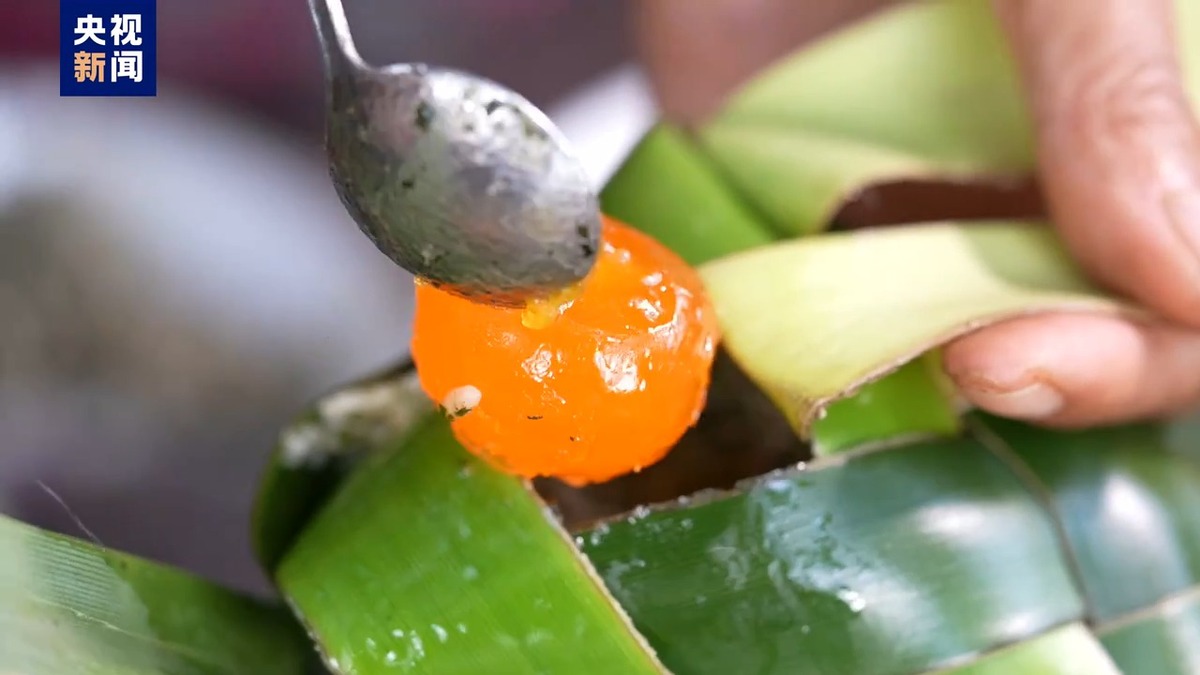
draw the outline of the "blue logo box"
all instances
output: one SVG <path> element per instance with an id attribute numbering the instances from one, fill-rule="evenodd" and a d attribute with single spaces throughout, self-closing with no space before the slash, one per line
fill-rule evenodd
<path id="1" fill-rule="evenodd" d="M 155 96 L 157 92 L 157 29 L 156 0 L 60 0 L 60 96 Z"/>

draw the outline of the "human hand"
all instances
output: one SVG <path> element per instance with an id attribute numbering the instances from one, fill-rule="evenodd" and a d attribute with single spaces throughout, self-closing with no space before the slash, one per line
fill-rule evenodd
<path id="1" fill-rule="evenodd" d="M 972 333 L 946 346 L 945 368 L 971 402 L 996 414 L 1057 426 L 1099 425 L 1178 412 L 1200 403 L 1200 130 L 1184 89 L 1176 51 L 1170 0 L 1095 0 L 1087 3 L 1056 0 L 994 0 L 995 8 L 1013 51 L 1035 125 L 1040 180 L 1053 219 L 1064 242 L 1096 280 L 1156 311 L 1164 320 L 1151 322 L 1111 316 L 1054 314 L 1015 319 Z M 792 0 L 641 0 L 636 7 L 639 45 L 666 116 L 689 124 L 703 120 L 738 83 L 809 38 L 885 4 L 887 0 L 831 0 L 797 3 Z"/>

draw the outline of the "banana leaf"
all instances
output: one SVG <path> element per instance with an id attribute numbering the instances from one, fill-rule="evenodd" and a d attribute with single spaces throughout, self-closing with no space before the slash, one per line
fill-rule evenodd
<path id="1" fill-rule="evenodd" d="M 0 673 L 31 675 L 221 675 L 239 673 L 270 675 L 298 675 L 306 671 L 312 649 L 285 609 L 232 593 L 179 571 L 82 541 L 44 531 L 0 516 Z"/>
<path id="2" fill-rule="evenodd" d="M 1029 126 L 1009 59 L 985 0 L 937 0 L 903 4 L 833 35 L 775 67 L 747 86 L 712 124 L 690 132 L 659 124 L 642 140 L 601 196 L 605 211 L 659 238 L 701 269 L 726 337 L 720 372 L 730 369 L 754 390 L 748 395 L 734 377 L 715 376 L 706 416 L 662 464 L 605 485 L 579 490 L 501 475 L 465 453 L 402 368 L 326 396 L 283 433 L 260 497 L 256 530 L 260 556 L 333 672 L 798 673 L 875 675 L 920 673 L 1088 675 L 1197 672 L 1200 551 L 1200 423 L 1195 419 L 1081 432 L 1054 432 L 964 411 L 939 369 L 937 348 L 955 335 L 1004 318 L 1041 311 L 1139 312 L 1090 286 L 1045 223 L 1031 220 L 941 221 L 823 234 L 849 202 L 876 185 L 916 180 L 1010 184 L 1031 169 Z M 1200 77 L 1200 2 L 1177 2 L 1192 94 Z"/>
<path id="3" fill-rule="evenodd" d="M 599 663 L 623 673 L 662 673 L 660 665 L 545 505 L 525 482 L 498 473 L 464 451 L 454 440 L 447 424 L 420 392 L 411 364 L 404 364 L 323 397 L 284 430 L 260 492 L 254 527 L 260 557 L 316 643 L 326 667 L 336 673 L 435 672 L 484 672 L 501 664 L 512 672 L 568 672 L 582 664 Z M 362 459 L 348 472 L 347 463 L 357 455 Z"/>

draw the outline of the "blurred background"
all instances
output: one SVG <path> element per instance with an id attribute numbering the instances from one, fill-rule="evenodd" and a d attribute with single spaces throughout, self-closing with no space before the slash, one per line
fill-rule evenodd
<path id="1" fill-rule="evenodd" d="M 104 544 L 177 565 L 240 589 L 268 592 L 247 545 L 248 512 L 260 471 L 280 426 L 312 397 L 341 382 L 389 364 L 406 353 L 412 282 L 363 239 L 338 202 L 326 174 L 322 145 L 323 97 L 318 47 L 303 0 L 161 0 L 158 4 L 159 96 L 152 99 L 58 98 L 58 2 L 26 0 L 0 5 L 0 512 L 61 532 L 84 536 L 52 490 Z M 346 0 L 361 54 L 373 63 L 417 60 L 468 69 L 511 86 L 544 108 L 575 144 L 599 185 L 655 116 L 644 78 L 631 61 L 625 3 L 602 0 Z"/>

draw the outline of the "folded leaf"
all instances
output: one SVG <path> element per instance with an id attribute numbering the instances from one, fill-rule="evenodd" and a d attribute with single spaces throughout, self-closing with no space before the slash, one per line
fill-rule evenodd
<path id="1" fill-rule="evenodd" d="M 842 233 L 777 243 L 708 263 L 700 269 L 721 323 L 726 348 L 752 379 L 783 409 L 803 436 L 821 409 L 833 400 L 843 398 L 926 351 L 980 326 L 1022 314 L 1053 310 L 1118 311 L 1122 306 L 1089 286 L 1049 229 L 1032 224 L 990 223 L 967 226 L 947 223 Z"/>
<path id="2" fill-rule="evenodd" d="M 935 163 L 978 168 L 1020 170 L 1031 164 L 1030 127 L 1012 60 L 989 0 L 926 0 L 904 3 L 827 36 L 758 76 L 736 94 L 719 117 L 720 122 L 795 130 L 832 139 L 858 141 Z"/>
<path id="3" fill-rule="evenodd" d="M 910 180 L 984 180 L 1025 175 L 1034 167 L 1032 127 L 1011 55 L 989 0 L 925 0 L 903 3 L 829 35 L 760 74 L 735 95 L 700 137 L 719 169 L 739 192 L 782 233 L 806 234 L 826 229 L 842 202 L 871 185 Z M 1176 23 L 1187 83 L 1193 101 L 1200 109 L 1200 1 L 1176 0 Z"/>
<path id="4" fill-rule="evenodd" d="M 937 178 L 941 167 L 914 156 L 852 138 L 831 137 L 813 131 L 719 121 L 702 131 L 702 141 L 721 167 L 729 183 L 765 216 L 772 227 L 782 234 L 792 236 L 813 234 L 828 227 L 836 211 L 843 201 L 865 186 L 891 180 Z"/>

